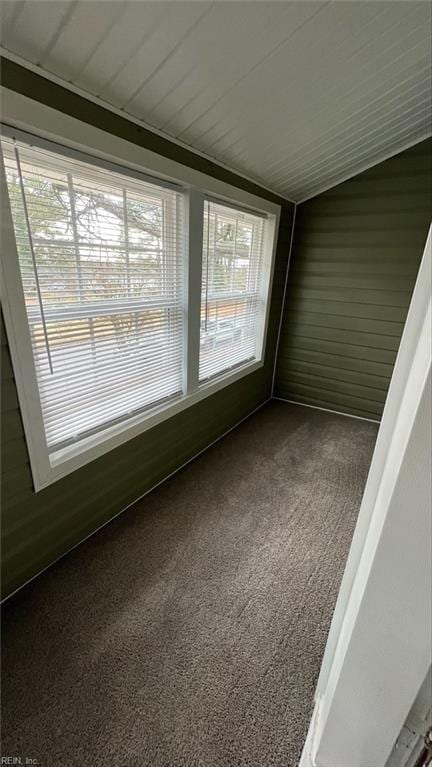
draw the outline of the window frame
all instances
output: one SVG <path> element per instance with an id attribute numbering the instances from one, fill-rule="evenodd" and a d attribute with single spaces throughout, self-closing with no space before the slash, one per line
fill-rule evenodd
<path id="1" fill-rule="evenodd" d="M 169 286 L 163 279 L 155 295 L 145 292 L 138 297 L 131 301 L 125 290 L 120 300 L 107 298 L 102 300 L 97 297 L 89 298 L 86 294 L 85 281 L 80 280 L 81 274 L 81 247 L 86 248 L 86 244 L 79 240 L 77 226 L 74 226 L 73 209 L 71 204 L 72 235 L 69 242 L 73 244 L 72 256 L 77 275 L 75 290 L 75 296 L 77 300 L 63 305 L 61 295 L 51 303 L 42 299 L 39 289 L 35 291 L 38 296 L 35 305 L 27 304 L 26 311 L 34 352 L 34 338 L 35 324 L 43 328 L 45 341 L 43 345 L 42 358 L 44 358 L 45 351 L 52 374 L 55 354 L 55 339 L 51 350 L 51 334 L 45 329 L 52 327 L 50 323 L 69 321 L 73 323 L 88 320 L 97 322 L 110 316 L 122 314 L 128 315 L 132 312 L 144 313 L 158 309 L 167 311 L 172 310 L 176 317 L 176 337 L 175 344 L 177 353 L 175 367 L 171 372 L 177 379 L 178 388 L 171 392 L 162 393 L 166 379 L 162 378 L 157 397 L 155 392 L 151 391 L 152 397 L 149 403 L 139 408 L 134 408 L 134 402 L 130 403 L 129 391 L 121 389 L 118 394 L 118 401 L 112 405 L 121 407 L 122 394 L 124 392 L 134 414 L 143 413 L 159 405 L 178 398 L 183 386 L 182 375 L 183 359 L 181 326 L 183 322 L 184 297 L 183 293 L 184 249 L 182 245 L 182 237 L 184 230 L 181 219 L 182 215 L 181 210 L 184 205 L 184 200 L 181 187 L 172 185 L 170 190 L 167 184 L 158 185 L 156 180 L 152 178 L 151 188 L 145 187 L 144 192 L 165 197 L 165 194 L 174 192 L 176 197 L 172 196 L 169 215 L 173 217 L 168 222 L 165 215 L 165 224 L 168 224 L 170 231 L 176 232 L 174 242 L 169 236 L 169 244 L 165 244 L 165 250 L 172 253 L 168 256 L 169 268 L 173 268 L 174 260 L 179 280 L 174 283 L 172 277 L 168 280 Z M 85 179 L 86 168 L 76 167 L 73 162 L 70 173 L 70 165 L 63 167 L 64 153 L 59 151 L 57 146 L 56 156 L 43 157 L 28 155 L 27 164 L 37 166 L 40 162 L 42 175 L 50 168 L 54 172 L 60 170 L 67 180 L 71 188 L 76 179 L 80 180 Z M 77 440 L 69 436 L 69 445 L 64 444 L 50 445 L 49 452 L 51 456 L 62 449 L 81 441 L 92 433 L 103 432 L 115 423 L 124 420 L 129 420 L 130 416 L 124 410 L 119 416 L 103 421 L 92 423 L 87 419 L 87 427 Z M 44 149 L 53 150 L 52 146 L 14 130 L 10 131 L 4 129 L 2 133 L 8 145 L 3 147 L 4 160 L 14 154 L 14 149 L 11 143 L 9 134 L 13 134 L 19 141 L 18 150 L 32 144 L 37 149 L 42 142 Z M 121 197 L 128 183 L 129 175 L 124 173 L 119 174 L 117 165 L 117 175 L 111 177 L 111 181 Z M 31 238 L 31 249 L 43 239 L 35 237 L 33 232 Z M 104 406 L 103 397 L 97 397 L 93 404 Z M 50 407 L 49 397 L 44 399 L 42 393 L 41 404 Z M 43 381 L 49 385 L 49 378 L 38 376 L 39 383 L 43 385 Z M 75 154 L 71 159 L 75 161 L 82 161 L 82 156 Z M 100 181 L 107 183 L 106 168 L 101 171 L 105 176 Z M 24 159 L 22 155 L 17 171 L 24 166 Z M 98 177 L 93 175 L 90 180 L 97 186 Z M 38 286 L 41 279 L 41 274 L 38 267 Z M 21 274 L 24 286 L 26 280 L 25 275 Z M 24 182 L 27 183 L 28 179 L 24 171 Z M 47 438 L 50 443 L 49 431 L 47 431 Z M 59 405 L 63 410 L 64 402 Z M 22 262 L 19 270 L 22 274 Z M 29 221 L 26 212 L 27 226 Z M 156 381 L 159 376 L 156 370 Z M 68 149 L 68 157 L 72 154 Z M 92 162 L 92 166 L 96 167 L 96 163 Z M 33 276 L 33 267 L 30 272 Z M 89 327 L 90 337 L 92 332 Z M 121 377 L 122 371 L 118 370 Z M 12 211 L 15 209 L 12 203 Z M 61 244 L 66 240 L 60 240 Z M 27 194 L 27 205 L 29 199 Z M 35 361 L 37 370 L 37 359 Z M 54 386 L 57 388 L 59 382 Z M 18 252 L 21 252 L 18 245 Z M 89 406 L 93 403 L 88 402 Z"/>
<path id="2" fill-rule="evenodd" d="M 49 456 L 46 440 L 30 335 L 3 161 L 1 155 L 1 180 L 2 304 L 34 484 L 36 492 L 214 393 L 262 367 L 264 360 L 280 211 L 280 206 L 170 159 L 20 95 L 2 88 L 2 116 L 1 133 L 111 170 L 182 191 L 184 203 L 184 344 L 183 395 L 102 430 Z M 264 311 L 261 318 L 259 352 L 256 358 L 203 383 L 199 383 L 199 353 L 204 201 L 205 197 L 244 211 L 266 216 L 264 255 L 264 274 L 262 285 Z"/>
<path id="3" fill-rule="evenodd" d="M 214 293 L 208 293 L 206 301 L 211 304 L 215 302 L 216 304 L 222 301 L 230 301 L 234 303 L 240 299 L 249 300 L 256 296 L 259 304 L 264 303 L 267 311 L 266 303 L 267 299 L 266 285 L 264 285 L 264 296 L 262 289 L 262 279 L 259 280 L 260 288 L 258 291 L 252 290 L 233 292 L 228 291 L 225 296 L 218 292 Z M 241 213 L 250 214 L 267 222 L 267 215 L 255 210 L 253 211 L 238 205 L 236 206 L 222 202 L 221 198 L 215 198 L 206 194 L 204 197 L 204 207 L 206 202 L 210 204 L 216 204 L 232 210 L 236 213 Z M 206 377 L 198 379 L 200 386 L 223 375 L 227 375 L 241 365 L 246 365 L 249 361 L 245 361 L 229 366 Z M 255 340 L 255 348 L 259 350 L 262 356 L 262 340 L 265 329 L 260 322 L 257 329 L 257 336 Z M 264 241 L 268 227 L 264 226 L 263 234 L 262 252 L 264 263 L 268 244 Z M 204 259 L 204 243 L 202 249 L 202 262 Z M 235 250 L 235 240 L 233 246 L 233 255 Z M 201 311 L 202 309 L 202 291 L 201 293 Z M 262 320 L 262 312 L 258 315 Z M 265 269 L 264 271 L 264 284 L 265 282 Z"/>

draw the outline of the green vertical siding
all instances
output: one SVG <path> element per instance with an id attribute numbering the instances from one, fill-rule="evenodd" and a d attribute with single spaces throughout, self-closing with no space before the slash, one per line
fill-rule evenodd
<path id="1" fill-rule="evenodd" d="M 274 396 L 379 420 L 381 416 L 429 225 L 431 213 L 431 140 L 427 140 L 312 199 L 298 206 L 291 263 L 281 331 Z"/>
<path id="2" fill-rule="evenodd" d="M 3 324 L 1 328 L 2 418 L 2 595 L 6 596 L 179 467 L 270 397 L 275 350 L 287 261 L 293 206 L 239 177 L 168 142 L 157 137 L 157 150 L 183 163 L 192 165 L 225 181 L 283 205 L 274 276 L 265 364 L 257 371 L 119 447 L 36 494 L 33 490 L 32 480 L 7 340 Z M 73 94 L 8 62 L 2 69 L 3 84 L 33 98 L 37 98 L 129 140 L 155 148 L 153 135 Z"/>

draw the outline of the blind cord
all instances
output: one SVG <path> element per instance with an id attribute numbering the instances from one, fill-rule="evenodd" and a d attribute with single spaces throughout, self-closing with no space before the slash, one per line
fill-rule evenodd
<path id="1" fill-rule="evenodd" d="M 23 204 L 23 208 L 25 217 L 28 234 L 31 256 L 34 270 L 36 287 L 42 323 L 47 355 L 51 374 L 54 373 L 50 348 L 47 327 L 44 310 L 35 254 L 33 241 L 27 204 L 18 148 L 15 143 L 14 150 Z"/>

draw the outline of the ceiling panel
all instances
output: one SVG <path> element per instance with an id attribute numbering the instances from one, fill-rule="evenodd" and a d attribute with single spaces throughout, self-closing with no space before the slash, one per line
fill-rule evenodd
<path id="1" fill-rule="evenodd" d="M 4 7 L 17 5 L 15 18 L 11 15 L 10 34 L 14 36 L 15 41 L 15 52 L 29 60 L 39 64 L 44 64 L 45 57 L 63 28 L 67 23 L 73 10 L 74 2 L 59 2 L 52 0 L 49 5 L 49 13 L 47 13 L 48 8 L 46 3 L 41 14 L 41 3 L 35 2 L 4 3 Z"/>
<path id="2" fill-rule="evenodd" d="M 2 0 L 1 5 L 1 32 L 3 52 L 40 67 L 44 73 L 52 74 L 174 138 L 291 199 L 299 200 L 314 194 L 430 133 L 431 83 L 430 3 L 411 0 L 276 2 L 201 2 L 177 0 L 164 2 L 87 0 L 70 2 L 59 0 Z"/>
<path id="3" fill-rule="evenodd" d="M 82 72 L 91 67 L 92 62 L 113 28 L 119 24 L 120 17 L 124 15 L 126 3 L 101 0 L 94 0 L 90 2 L 83 2 L 75 4 L 67 23 L 63 26 L 60 34 L 45 59 L 44 64 L 45 69 L 68 81 L 78 82 Z"/>
<path id="4" fill-rule="evenodd" d="M 146 112 L 151 110 L 150 94 L 159 89 L 160 73 L 180 51 L 180 58 L 186 56 L 189 48 L 187 41 L 194 38 L 194 33 L 211 10 L 211 4 L 203 2 L 190 2 L 192 3 L 169 4 L 167 10 L 164 3 L 149 3 L 146 13 L 145 37 L 141 45 L 133 51 L 126 67 L 122 68 L 105 88 L 101 96 L 118 104 L 132 114 L 137 114 L 141 118 L 139 103 L 146 102 Z M 146 98 L 148 93 L 148 105 Z"/>
<path id="5" fill-rule="evenodd" d="M 201 23 L 196 43 L 186 53 L 180 50 L 159 74 L 165 78 L 165 84 L 172 83 L 176 72 L 184 72 L 188 78 L 184 81 L 180 79 L 175 90 L 168 86 L 167 95 L 159 103 L 153 118 L 162 129 L 179 136 L 182 131 L 207 115 L 236 85 L 241 83 L 248 77 L 253 78 L 253 71 L 261 65 L 270 52 L 286 41 L 287 20 L 291 26 L 292 33 L 316 11 L 317 3 L 296 4 L 294 14 L 288 3 L 254 3 L 248 3 L 247 15 L 250 28 L 247 45 L 240 44 L 245 32 L 245 12 L 243 3 L 234 3 L 230 9 L 228 23 L 225 3 L 214 3 L 211 13 Z M 140 107 L 146 102 L 144 92 Z M 231 51 L 230 57 L 225 54 L 227 50 Z"/>

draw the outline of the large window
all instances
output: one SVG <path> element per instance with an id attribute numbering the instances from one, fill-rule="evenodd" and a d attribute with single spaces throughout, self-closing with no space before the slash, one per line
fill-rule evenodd
<path id="1" fill-rule="evenodd" d="M 181 393 L 183 352 L 183 258 L 181 237 L 180 196 L 177 192 L 142 182 L 49 152 L 3 141 L 6 174 L 47 442 L 51 453 L 112 423 Z"/>
<path id="2" fill-rule="evenodd" d="M 120 162 L 97 157 L 8 128 L 1 139 L 4 168 L 2 172 L 2 241 L 5 290 L 5 314 L 36 490 L 262 365 L 276 215 L 270 212 L 247 209 L 238 190 L 228 187 L 229 203 L 178 177 L 160 181 Z M 238 191 L 239 205 L 232 202 Z"/>
<path id="3" fill-rule="evenodd" d="M 204 207 L 202 285 L 200 341 L 200 380 L 206 379 L 256 358 L 259 353 L 259 328 L 263 312 L 261 289 L 263 273 L 264 218 L 207 200 Z"/>

